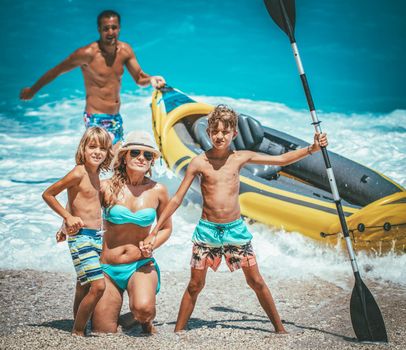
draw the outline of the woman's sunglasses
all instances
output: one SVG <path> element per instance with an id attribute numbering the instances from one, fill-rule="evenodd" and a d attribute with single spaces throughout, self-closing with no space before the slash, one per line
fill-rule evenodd
<path id="1" fill-rule="evenodd" d="M 130 155 L 132 158 L 136 158 L 140 156 L 140 154 L 143 154 L 144 158 L 148 161 L 151 161 L 154 157 L 154 156 L 153 152 L 140 150 L 138 149 L 134 149 L 130 150 Z"/>

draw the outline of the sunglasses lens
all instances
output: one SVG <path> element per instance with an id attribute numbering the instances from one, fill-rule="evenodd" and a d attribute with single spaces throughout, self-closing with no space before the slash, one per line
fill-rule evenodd
<path id="1" fill-rule="evenodd" d="M 153 159 L 153 153 L 148 151 L 144 151 L 144 155 L 145 159 L 149 161 Z"/>
<path id="2" fill-rule="evenodd" d="M 132 149 L 134 150 L 130 150 L 130 156 L 133 158 L 135 158 L 139 156 L 141 152 L 141 151 L 137 149 Z"/>
<path id="3" fill-rule="evenodd" d="M 136 149 L 132 149 L 134 150 L 130 150 L 130 156 L 133 158 L 137 158 L 141 153 L 142 152 L 145 159 L 149 161 L 151 161 L 152 160 L 154 156 L 152 152 L 147 151 L 143 151 Z"/>

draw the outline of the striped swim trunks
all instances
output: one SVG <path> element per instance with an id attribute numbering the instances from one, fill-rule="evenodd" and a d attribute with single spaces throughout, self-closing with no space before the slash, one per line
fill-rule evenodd
<path id="1" fill-rule="evenodd" d="M 77 274 L 77 278 L 81 285 L 85 285 L 93 281 L 104 278 L 104 277 L 99 260 L 102 248 L 102 238 L 99 230 L 82 228 L 77 234 L 68 238 L 68 243 L 74 266 Z"/>

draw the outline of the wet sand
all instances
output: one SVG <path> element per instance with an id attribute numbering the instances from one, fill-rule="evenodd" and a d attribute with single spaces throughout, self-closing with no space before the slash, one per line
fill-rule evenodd
<path id="1" fill-rule="evenodd" d="M 73 324 L 72 310 L 75 276 L 68 273 L 57 273 L 28 270 L 0 270 L 0 349 L 156 349 L 337 349 L 406 349 L 406 288 L 391 284 L 365 281 L 379 305 L 385 320 L 390 344 L 361 344 L 356 341 L 352 328 L 349 311 L 349 303 L 352 287 L 343 289 L 333 284 L 316 279 L 306 282 L 295 280 L 274 281 L 268 276 L 264 276 L 270 287 L 282 319 L 289 334 L 280 336 L 274 333 L 272 325 L 259 304 L 253 291 L 247 287 L 241 271 L 230 273 L 226 272 L 208 273 L 206 286 L 200 296 L 189 324 L 189 330 L 178 334 L 173 333 L 180 300 L 189 278 L 189 272 L 162 272 L 162 287 L 157 299 L 157 315 L 154 323 L 158 333 L 152 336 L 142 335 L 139 326 L 121 330 L 118 334 L 104 335 L 90 334 L 87 338 L 74 337 L 70 333 Z M 128 312 L 128 301 L 126 297 L 122 313 Z"/>

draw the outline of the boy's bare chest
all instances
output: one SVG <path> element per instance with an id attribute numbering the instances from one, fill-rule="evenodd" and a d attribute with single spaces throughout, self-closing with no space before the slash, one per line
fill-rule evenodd
<path id="1" fill-rule="evenodd" d="M 231 183 L 239 181 L 239 169 L 237 165 L 231 164 L 225 164 L 221 166 L 216 166 L 216 164 L 208 164 L 202 171 L 202 182 L 210 184 L 217 184 L 215 183 L 224 184 Z"/>
<path id="2" fill-rule="evenodd" d="M 90 178 L 86 177 L 80 182 L 79 186 L 78 191 L 82 197 L 89 199 L 95 198 L 99 199 L 100 187 L 100 181 L 97 179 L 91 180 Z"/>

